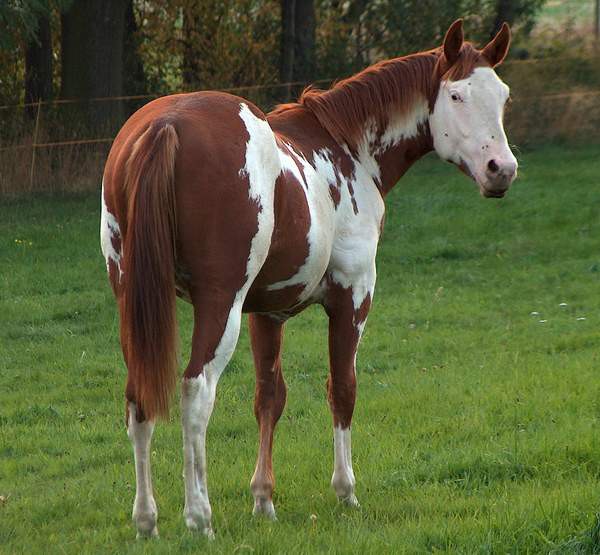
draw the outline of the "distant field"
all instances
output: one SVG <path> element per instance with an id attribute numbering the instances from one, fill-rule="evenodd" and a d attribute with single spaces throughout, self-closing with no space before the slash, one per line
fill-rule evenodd
<path id="1" fill-rule="evenodd" d="M 254 379 L 247 334 L 243 331 L 236 355 L 222 378 L 208 440 L 209 482 L 217 539 L 211 543 L 186 531 L 183 521 L 182 446 L 177 407 L 170 422 L 158 425 L 153 446 L 153 469 L 161 539 L 137 543 L 130 517 L 134 491 L 134 470 L 123 418 L 124 367 L 118 345 L 118 323 L 98 244 L 98 196 L 26 199 L 0 205 L 0 553 L 306 553 L 313 552 L 368 553 L 436 552 L 491 553 L 591 552 L 600 547 L 596 516 L 600 503 L 600 146 L 579 149 L 547 148 L 521 156 L 521 177 L 505 200 L 484 200 L 458 171 L 431 158 L 420 163 L 389 196 L 386 225 L 378 260 L 378 288 L 358 361 L 359 399 L 352 429 L 359 511 L 339 506 L 329 485 L 332 468 L 332 435 L 325 395 L 327 330 L 323 312 L 315 307 L 288 323 L 284 363 L 290 399 L 276 436 L 275 455 L 277 523 L 252 520 L 250 485 L 258 437 L 252 410 Z M 180 304 L 184 362 L 188 351 L 191 317 L 188 305 Z"/>
<path id="2" fill-rule="evenodd" d="M 547 0 L 545 4 L 542 8 L 538 20 L 538 26 L 554 26 L 561 25 L 569 21 L 575 23 L 576 27 L 587 27 L 591 28 L 594 14 L 594 0 Z"/>

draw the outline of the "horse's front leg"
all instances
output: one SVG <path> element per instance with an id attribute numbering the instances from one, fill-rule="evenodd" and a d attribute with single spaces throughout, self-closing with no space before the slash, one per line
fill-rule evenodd
<path id="1" fill-rule="evenodd" d="M 353 506 L 359 506 L 355 493 L 355 478 L 352 466 L 351 443 L 351 424 L 356 395 L 356 370 L 355 365 L 357 349 L 371 303 L 372 287 L 346 287 L 333 283 L 329 289 L 325 306 L 329 319 L 329 335 L 330 375 L 328 381 L 328 399 L 333 418 L 334 432 L 334 469 L 331 484 L 337 495 L 339 500 Z"/>

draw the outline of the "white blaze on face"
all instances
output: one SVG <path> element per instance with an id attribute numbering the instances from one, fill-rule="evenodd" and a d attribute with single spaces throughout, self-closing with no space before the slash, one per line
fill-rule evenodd
<path id="1" fill-rule="evenodd" d="M 436 151 L 440 157 L 458 164 L 464 164 L 482 189 L 506 188 L 515 177 L 517 166 L 517 162 L 509 147 L 503 126 L 504 107 L 509 96 L 509 88 L 499 78 L 493 69 L 488 67 L 479 67 L 467 78 L 457 81 L 442 81 L 433 112 L 430 116 L 430 127 Z"/>

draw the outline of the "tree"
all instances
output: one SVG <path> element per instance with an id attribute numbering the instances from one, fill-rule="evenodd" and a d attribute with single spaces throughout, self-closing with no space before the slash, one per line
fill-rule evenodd
<path id="1" fill-rule="evenodd" d="M 135 95 L 147 93 L 147 82 L 143 63 L 140 54 L 140 45 L 141 39 L 136 18 L 134 7 L 134 0 L 127 0 L 125 15 L 123 47 L 123 91 L 125 95 Z"/>
<path id="2" fill-rule="evenodd" d="M 314 79 L 315 71 L 315 8 L 313 0 L 281 0 L 281 31 L 280 54 L 280 81 L 284 83 L 295 82 L 307 83 Z M 289 99 L 292 93 L 292 86 L 287 86 L 285 90 L 285 96 Z"/>
<path id="3" fill-rule="evenodd" d="M 52 96 L 52 18 L 53 11 L 64 9 L 72 0 L 0 0 L 0 65 L 2 76 L 1 80 L 0 103 L 4 100 L 14 102 L 21 100 L 24 91 L 24 102 L 29 103 L 48 98 Z"/>
<path id="4" fill-rule="evenodd" d="M 292 82 L 293 74 L 295 47 L 295 18 L 296 0 L 281 0 L 281 31 L 280 54 L 280 81 L 284 83 Z M 288 85 L 285 90 L 285 96 L 287 100 L 291 95 L 291 91 Z"/>
<path id="5" fill-rule="evenodd" d="M 315 9 L 313 0 L 296 0 L 294 19 L 294 45 L 293 68 L 292 81 L 298 81 L 308 82 L 314 79 L 315 67 Z"/>
<path id="6" fill-rule="evenodd" d="M 182 42 L 183 44 L 182 69 L 182 79 L 185 90 L 197 90 L 201 88 L 201 77 L 200 58 L 197 47 L 199 40 L 198 34 L 202 24 L 200 16 L 190 5 L 185 5 L 183 12 Z"/>
<path id="7" fill-rule="evenodd" d="M 123 51 L 126 5 L 126 0 L 80 0 L 75 2 L 61 16 L 62 31 L 61 36 L 62 63 L 61 70 L 61 97 L 67 99 L 89 99 L 99 97 L 119 96 L 123 94 Z M 94 103 L 87 112 L 89 123 L 103 123 L 112 121 L 121 115 L 121 107 L 120 103 L 110 101 Z"/>
<path id="8" fill-rule="evenodd" d="M 25 103 L 31 103 L 51 98 L 52 94 L 52 41 L 50 21 L 48 13 L 39 13 L 37 19 L 37 30 L 36 35 L 30 37 L 25 49 Z M 30 108 L 27 113 L 32 115 L 36 111 Z"/>
<path id="9" fill-rule="evenodd" d="M 529 30 L 533 24 L 535 15 L 545 2 L 547 0 L 496 0 L 495 5 L 493 21 L 490 33 L 490 37 L 494 37 L 504 22 L 506 22 L 511 26 L 516 23 L 521 23 L 525 25 L 526 30 Z"/>

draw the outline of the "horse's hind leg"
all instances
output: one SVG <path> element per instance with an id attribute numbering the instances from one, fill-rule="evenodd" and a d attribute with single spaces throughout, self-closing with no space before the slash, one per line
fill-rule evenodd
<path id="1" fill-rule="evenodd" d="M 251 481 L 251 488 L 255 501 L 253 514 L 262 514 L 275 520 L 275 511 L 272 498 L 274 486 L 274 477 L 272 467 L 272 452 L 274 429 L 284 409 L 286 398 L 286 387 L 283 377 L 281 365 L 281 353 L 283 330 L 283 323 L 275 320 L 268 316 L 256 314 L 251 314 L 249 320 L 252 346 L 256 371 L 256 386 L 254 410 L 259 427 L 259 449 L 255 472 Z"/>
<path id="2" fill-rule="evenodd" d="M 127 393 L 127 422 L 128 434 L 133 446 L 135 464 L 136 484 L 136 492 L 132 515 L 137 531 L 137 537 L 158 537 L 157 520 L 157 507 L 153 494 L 150 459 L 151 451 L 150 447 L 154 426 L 154 422 L 146 419 L 143 413 L 138 409 L 131 393 L 130 383 L 128 384 Z"/>
<path id="3" fill-rule="evenodd" d="M 184 446 L 185 522 L 189 529 L 202 531 L 209 537 L 213 536 L 211 517 L 212 513 L 207 488 L 206 441 L 206 430 L 213 409 L 218 381 L 233 353 L 238 339 L 241 319 L 242 301 L 237 294 L 230 308 L 224 308 L 222 303 L 207 300 L 198 302 L 194 298 L 194 325 L 191 360 L 184 374 L 182 385 L 182 417 Z"/>

